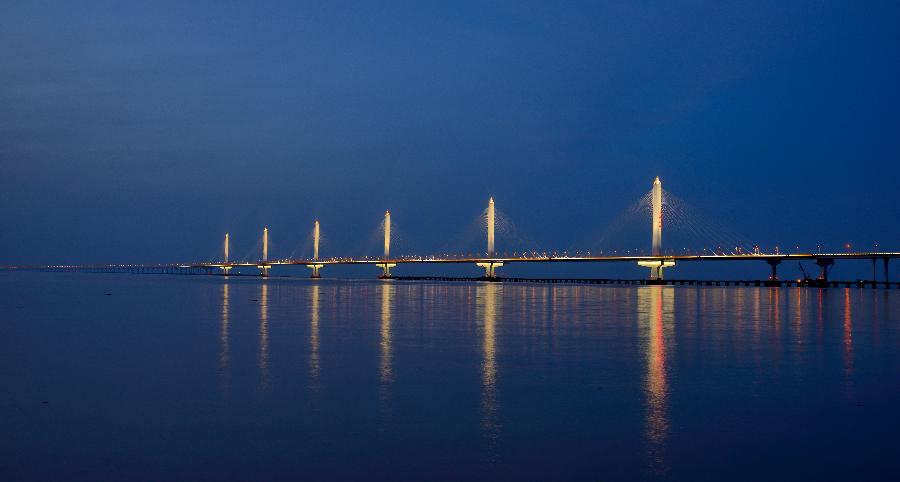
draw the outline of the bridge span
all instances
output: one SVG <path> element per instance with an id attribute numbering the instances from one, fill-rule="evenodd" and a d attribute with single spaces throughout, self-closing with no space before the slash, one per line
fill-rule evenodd
<path id="1" fill-rule="evenodd" d="M 756 246 L 751 253 L 735 247 L 735 252 L 716 252 L 712 254 L 699 254 L 665 255 L 662 246 L 663 217 L 666 212 L 661 181 L 657 176 L 646 198 L 651 227 L 651 255 L 551 256 L 536 253 L 508 256 L 497 255 L 495 233 L 495 201 L 491 196 L 482 218 L 485 230 L 486 250 L 483 255 L 453 256 L 391 256 L 391 212 L 386 210 L 382 224 L 384 248 L 382 257 L 320 257 L 320 224 L 318 219 L 313 223 L 311 257 L 298 259 L 287 258 L 269 259 L 269 228 L 264 226 L 261 241 L 261 257 L 256 260 L 233 261 L 230 257 L 230 235 L 225 233 L 223 251 L 224 257 L 215 261 L 163 264 L 64 265 L 44 266 L 7 266 L 0 269 L 29 269 L 85 271 L 123 271 L 146 272 L 214 274 L 230 275 L 232 270 L 241 268 L 258 269 L 259 275 L 266 277 L 275 266 L 306 266 L 312 270 L 311 277 L 318 278 L 322 269 L 335 265 L 370 265 L 381 269 L 381 279 L 392 278 L 391 269 L 402 265 L 419 264 L 471 264 L 484 269 L 484 276 L 465 279 L 520 281 L 524 278 L 499 278 L 497 269 L 509 264 L 560 263 L 633 263 L 649 269 L 649 276 L 640 284 L 673 284 L 689 282 L 688 280 L 665 281 L 662 270 L 672 268 L 681 263 L 743 261 L 761 261 L 768 265 L 768 276 L 758 282 L 768 286 L 779 286 L 790 283 L 811 286 L 827 287 L 839 283 L 851 283 L 890 286 L 889 260 L 900 257 L 900 252 L 886 251 L 814 253 L 779 253 L 777 246 L 774 253 L 764 253 Z M 837 260 L 870 260 L 872 264 L 872 280 L 835 282 L 829 279 L 829 271 Z M 778 266 L 785 261 L 814 261 L 820 271 L 814 279 L 804 272 L 804 280 L 781 280 L 778 274 Z M 883 281 L 878 281 L 878 259 L 883 267 Z"/>
<path id="2" fill-rule="evenodd" d="M 900 258 L 900 252 L 858 252 L 850 253 L 737 254 L 717 255 L 627 256 L 587 256 L 481 257 L 400 257 L 388 259 L 355 258 L 295 259 L 268 260 L 264 262 L 207 262 L 164 264 L 111 264 L 75 265 L 5 266 L 4 270 L 75 271 L 229 275 L 235 268 L 259 269 L 259 276 L 267 276 L 274 267 L 306 266 L 317 265 L 314 275 L 319 275 L 319 270 L 327 266 L 344 265 L 366 265 L 380 268 L 386 264 L 393 266 L 416 264 L 440 265 L 445 264 L 466 264 L 489 268 L 494 275 L 475 278 L 456 278 L 435 276 L 419 277 L 396 277 L 401 279 L 446 280 L 450 281 L 465 280 L 505 281 L 514 282 L 558 282 L 608 284 L 721 285 L 747 285 L 780 286 L 784 285 L 825 287 L 832 286 L 894 286 L 900 288 L 900 282 L 890 283 L 888 268 L 890 259 Z M 522 278 L 515 277 L 507 278 L 499 277 L 493 270 L 500 266 L 519 263 L 659 263 L 666 266 L 675 266 L 679 263 L 714 262 L 742 262 L 753 261 L 767 263 L 770 275 L 762 280 L 712 280 L 656 279 L 635 280 L 615 279 Z M 874 268 L 872 280 L 830 280 L 828 274 L 835 261 L 861 261 L 869 260 Z M 786 261 L 814 261 L 821 270 L 816 279 L 794 280 L 780 280 L 777 273 L 777 266 Z M 883 281 L 877 281 L 877 267 L 879 259 L 884 268 Z M 390 274 L 380 278 L 393 278 Z"/>

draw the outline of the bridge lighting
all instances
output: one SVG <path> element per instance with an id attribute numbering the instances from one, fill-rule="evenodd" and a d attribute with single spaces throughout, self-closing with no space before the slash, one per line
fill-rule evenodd
<path id="1" fill-rule="evenodd" d="M 264 227 L 263 240 L 263 255 L 262 259 L 264 263 L 267 261 L 268 255 L 268 231 L 267 227 Z"/>
<path id="2" fill-rule="evenodd" d="M 494 252 L 495 230 L 495 210 L 493 197 L 491 196 L 489 200 L 487 212 L 487 252 L 488 256 L 493 256 Z"/>
<path id="3" fill-rule="evenodd" d="M 391 224 L 391 216 L 389 210 L 385 212 L 384 225 L 384 259 L 388 259 L 390 255 Z"/>

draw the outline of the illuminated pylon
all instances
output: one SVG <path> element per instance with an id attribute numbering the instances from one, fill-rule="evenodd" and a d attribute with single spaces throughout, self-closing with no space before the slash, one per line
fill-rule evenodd
<path id="1" fill-rule="evenodd" d="M 495 239 L 495 212 L 494 201 L 492 197 L 490 197 L 487 212 L 487 253 L 489 257 L 494 255 Z"/>
<path id="2" fill-rule="evenodd" d="M 386 211 L 384 221 L 384 248 L 383 261 L 385 262 L 377 265 L 383 269 L 383 274 L 378 278 L 386 279 L 391 277 L 390 268 L 395 267 L 396 264 L 387 262 L 390 258 L 391 221 L 390 211 Z"/>
<path id="3" fill-rule="evenodd" d="M 267 227 L 264 227 L 263 236 L 262 261 L 258 267 L 261 271 L 261 276 L 266 277 L 269 275 L 269 270 L 271 267 L 268 263 L 268 231 Z"/>
<path id="4" fill-rule="evenodd" d="M 655 259 L 638 261 L 639 266 L 650 268 L 650 274 L 649 278 L 652 280 L 663 280 L 663 268 L 674 266 L 676 261 L 659 259 L 662 255 L 662 248 L 661 243 L 663 216 L 662 203 L 662 193 L 661 182 L 658 176 L 654 180 L 651 192 L 651 212 L 652 216 L 651 220 L 652 230 L 651 253 Z"/>
<path id="5" fill-rule="evenodd" d="M 228 265 L 229 263 L 229 233 L 225 233 L 224 244 L 224 265 L 221 267 L 225 274 L 227 275 L 232 267 Z"/>
<path id="6" fill-rule="evenodd" d="M 495 204 L 493 198 L 490 196 L 487 211 L 487 255 L 489 258 L 495 256 Z M 476 263 L 476 266 L 481 267 L 485 269 L 485 278 L 490 279 L 496 278 L 496 268 L 503 266 L 503 262 L 486 262 L 484 263 Z"/>
<path id="7" fill-rule="evenodd" d="M 324 264 L 318 263 L 319 257 L 320 225 L 317 219 L 314 224 L 313 241 L 313 263 L 306 266 L 313 270 L 311 276 L 313 278 L 320 278 L 319 270 L 324 266 Z"/>

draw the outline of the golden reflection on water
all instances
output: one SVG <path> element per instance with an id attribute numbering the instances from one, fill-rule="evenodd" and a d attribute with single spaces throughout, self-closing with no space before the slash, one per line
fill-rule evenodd
<path id="1" fill-rule="evenodd" d="M 309 370 L 310 378 L 314 386 L 318 378 L 320 369 L 319 338 L 319 313 L 320 285 L 314 284 L 310 290 L 310 349 Z"/>
<path id="2" fill-rule="evenodd" d="M 259 346 L 258 365 L 260 372 L 260 387 L 265 390 L 269 388 L 270 382 L 269 365 L 268 367 L 269 357 L 268 316 L 268 284 L 264 282 L 260 285 L 259 308 L 260 306 L 258 335 L 259 337 Z"/>
<path id="3" fill-rule="evenodd" d="M 498 293 L 502 288 L 494 283 L 483 283 L 478 285 L 476 293 L 478 313 L 483 323 L 483 346 L 482 377 L 482 397 L 481 404 L 482 412 L 481 423 L 482 429 L 492 445 L 498 440 L 501 427 L 498 418 L 499 405 L 497 394 L 497 375 L 498 369 L 496 359 L 496 324 L 498 313 Z"/>
<path id="4" fill-rule="evenodd" d="M 389 283 L 385 283 L 381 290 L 381 314 L 380 337 L 380 378 L 382 383 L 389 383 L 393 380 L 392 363 L 391 329 L 392 309 L 395 287 Z"/>
<path id="5" fill-rule="evenodd" d="M 667 373 L 667 341 L 670 337 L 673 320 L 673 287 L 651 286 L 638 289 L 637 295 L 638 311 L 643 316 L 642 329 L 646 334 L 646 340 L 644 344 L 647 367 L 644 390 L 646 397 L 646 421 L 645 434 L 648 445 L 649 465 L 651 472 L 662 473 L 666 471 L 665 449 L 670 427 L 668 413 L 668 399 L 669 391 Z"/>
<path id="6" fill-rule="evenodd" d="M 224 389 L 228 386 L 228 366 L 230 358 L 229 331 L 229 286 L 227 282 L 222 285 L 221 321 L 220 332 L 220 342 L 219 369 L 220 381 Z"/>
<path id="7" fill-rule="evenodd" d="M 391 282 L 385 282 L 381 288 L 381 313 L 380 336 L 380 358 L 379 369 L 380 379 L 379 398 L 381 405 L 382 411 L 388 411 L 390 398 L 390 386 L 393 381 L 392 350 L 392 326 L 393 304 L 396 288 Z"/>

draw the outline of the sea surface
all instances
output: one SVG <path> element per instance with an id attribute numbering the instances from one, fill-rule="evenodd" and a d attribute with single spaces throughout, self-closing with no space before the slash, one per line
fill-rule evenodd
<path id="1" fill-rule="evenodd" d="M 0 280 L 0 480 L 508 480 L 900 480 L 900 290 L 844 288 L 632 287 L 417 282 L 204 276 L 6 272 Z"/>

